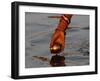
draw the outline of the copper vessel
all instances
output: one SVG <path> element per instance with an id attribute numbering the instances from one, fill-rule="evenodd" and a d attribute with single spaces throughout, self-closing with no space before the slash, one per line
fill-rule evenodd
<path id="1" fill-rule="evenodd" d="M 50 50 L 52 54 L 56 54 L 61 52 L 61 44 L 55 43 L 53 47 L 51 48 L 50 49 Z"/>

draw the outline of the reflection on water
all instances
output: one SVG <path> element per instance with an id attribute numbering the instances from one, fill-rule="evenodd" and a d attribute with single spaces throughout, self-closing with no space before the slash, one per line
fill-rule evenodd
<path id="1" fill-rule="evenodd" d="M 62 66 L 66 66 L 65 61 L 65 57 L 63 56 L 58 55 L 54 55 L 50 58 L 52 59 L 48 59 L 47 57 L 39 56 L 32 56 L 32 60 L 35 60 L 33 61 L 37 60 L 44 63 L 45 64 L 49 65 L 47 66 L 57 67 Z"/>
<path id="2" fill-rule="evenodd" d="M 65 66 L 65 57 L 64 56 L 56 55 L 54 56 L 52 56 L 50 61 L 50 65 L 53 67 L 60 66 Z"/>

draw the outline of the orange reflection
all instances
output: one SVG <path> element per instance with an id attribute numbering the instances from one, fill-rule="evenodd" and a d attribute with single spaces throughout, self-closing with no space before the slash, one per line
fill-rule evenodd
<path id="1" fill-rule="evenodd" d="M 66 66 L 65 63 L 65 57 L 64 56 L 56 55 L 54 56 L 52 56 L 50 61 L 50 65 L 53 67 L 60 66 Z"/>

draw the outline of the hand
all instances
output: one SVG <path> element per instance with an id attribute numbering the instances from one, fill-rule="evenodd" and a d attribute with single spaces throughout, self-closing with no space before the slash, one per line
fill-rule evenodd
<path id="1" fill-rule="evenodd" d="M 67 29 L 70 22 L 70 20 L 72 16 L 71 14 L 63 14 L 65 15 L 61 16 L 59 23 L 52 37 L 50 44 L 50 49 L 51 53 L 55 54 L 59 53 L 63 51 L 65 46 L 65 30 Z"/>
<path id="2" fill-rule="evenodd" d="M 55 54 L 54 53 L 56 54 L 59 53 L 63 51 L 65 46 L 65 36 L 63 31 L 57 30 L 56 30 L 53 35 L 50 43 L 50 48 L 53 48 L 54 45 L 57 44 L 61 46 L 61 50 L 56 52 L 54 52 L 51 50 L 50 49 L 51 53 Z"/>

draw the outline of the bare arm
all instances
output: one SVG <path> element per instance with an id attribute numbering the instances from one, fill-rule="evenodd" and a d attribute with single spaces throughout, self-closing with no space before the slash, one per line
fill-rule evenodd
<path id="1" fill-rule="evenodd" d="M 64 50 L 65 44 L 65 32 L 68 27 L 68 26 L 70 23 L 72 15 L 68 14 L 65 14 L 61 16 L 60 19 L 59 23 L 56 29 L 55 30 L 55 31 L 51 39 L 50 46 L 51 51 L 50 49 L 51 53 L 57 53 L 55 54 L 59 53 Z M 55 44 L 59 44 L 61 46 L 61 50 L 60 50 L 56 52 L 53 48 L 55 45 Z"/>

